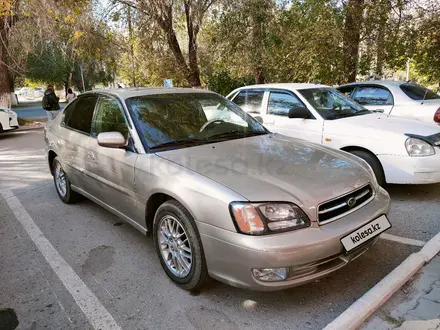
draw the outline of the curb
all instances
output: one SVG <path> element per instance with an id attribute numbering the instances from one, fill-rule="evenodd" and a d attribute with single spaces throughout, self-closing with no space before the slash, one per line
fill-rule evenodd
<path id="1" fill-rule="evenodd" d="M 391 272 L 334 320 L 325 327 L 324 330 L 352 330 L 356 329 L 372 314 L 383 304 L 399 289 L 424 265 L 440 252 L 440 232 L 428 241 L 420 251 L 412 254 Z"/>
<path id="2" fill-rule="evenodd" d="M 26 126 L 20 126 L 19 130 L 18 128 L 17 131 L 33 130 L 40 129 L 41 129 L 45 127 L 45 123 L 38 123 L 38 124 Z"/>

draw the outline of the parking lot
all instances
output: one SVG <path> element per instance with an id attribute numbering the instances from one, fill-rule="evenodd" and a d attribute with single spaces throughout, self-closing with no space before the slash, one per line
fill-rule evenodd
<path id="1" fill-rule="evenodd" d="M 110 213 L 90 201 L 67 206 L 60 201 L 54 188 L 44 155 L 43 129 L 13 132 L 0 135 L 0 250 L 0 308 L 10 308 L 15 311 L 22 329 L 87 329 L 104 320 L 114 328 L 133 329 L 203 329 L 214 327 L 218 329 L 322 329 L 387 274 L 410 254 L 420 249 L 421 245 L 440 231 L 439 207 L 440 197 L 440 184 L 421 186 L 386 186 L 393 200 L 389 217 L 393 227 L 365 254 L 352 263 L 329 276 L 314 283 L 284 291 L 263 293 L 237 289 L 212 280 L 203 291 L 189 293 L 180 289 L 168 280 L 161 267 L 151 238 L 145 236 Z M 87 318 L 78 305 L 78 299 L 96 309 L 95 319 Z M 16 214 L 20 214 L 29 226 L 24 227 Z M 37 247 L 46 238 L 50 244 Z M 14 214 L 10 204 L 13 199 L 15 205 Z"/>

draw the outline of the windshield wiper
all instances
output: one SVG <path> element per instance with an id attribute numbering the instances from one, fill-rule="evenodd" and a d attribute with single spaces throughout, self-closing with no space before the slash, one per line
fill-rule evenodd
<path id="1" fill-rule="evenodd" d="M 240 130 L 234 130 L 232 131 L 224 132 L 216 134 L 214 134 L 208 137 L 207 140 L 212 140 L 230 137 L 249 137 L 254 136 L 267 134 L 268 133 L 263 131 L 259 132 L 247 132 Z"/>
<path id="2" fill-rule="evenodd" d="M 202 144 L 207 141 L 206 140 L 198 139 L 178 139 L 180 140 L 175 140 L 163 143 L 150 147 L 150 149 L 157 149 L 167 147 L 177 146 L 188 145 L 193 145 Z"/>

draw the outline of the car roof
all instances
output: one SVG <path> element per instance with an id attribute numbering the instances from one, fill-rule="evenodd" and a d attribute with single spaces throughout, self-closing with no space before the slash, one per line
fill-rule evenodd
<path id="1" fill-rule="evenodd" d="M 308 83 L 275 83 L 271 84 L 261 84 L 244 86 L 237 89 L 239 90 L 246 89 L 255 89 L 259 88 L 264 89 L 268 88 L 279 89 L 292 89 L 290 90 L 306 89 L 324 87 L 331 87 L 329 86 L 320 84 Z"/>
<path id="2" fill-rule="evenodd" d="M 132 97 L 136 97 L 149 95 L 172 94 L 192 94 L 196 93 L 205 94 L 215 94 L 214 92 L 201 89 L 191 88 L 177 88 L 157 87 L 153 87 L 147 88 L 141 87 L 143 88 L 129 88 L 107 89 L 101 89 L 89 91 L 83 93 L 78 97 L 83 97 L 88 95 L 99 94 L 104 94 L 117 96 L 121 99 L 127 99 Z"/>
<path id="3" fill-rule="evenodd" d="M 371 80 L 373 81 L 354 82 L 346 84 L 344 84 L 338 87 L 341 87 L 353 85 L 373 85 L 371 84 L 379 85 L 387 87 L 397 87 L 401 85 L 402 84 L 415 84 L 411 82 L 402 81 L 386 80 Z"/>

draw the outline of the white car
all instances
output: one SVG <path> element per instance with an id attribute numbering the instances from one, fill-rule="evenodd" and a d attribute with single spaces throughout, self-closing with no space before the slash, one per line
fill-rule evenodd
<path id="1" fill-rule="evenodd" d="M 17 118 L 17 114 L 13 111 L 9 109 L 5 108 L 0 108 L 0 132 L 11 130 L 19 128 L 18 120 Z"/>
<path id="2" fill-rule="evenodd" d="M 357 82 L 344 85 L 336 88 L 341 92 L 366 108 L 370 110 L 375 110 L 380 111 L 386 114 L 391 114 L 395 116 L 412 118 L 431 123 L 440 123 L 440 95 L 420 85 L 409 82 L 380 80 L 380 81 Z"/>
<path id="3" fill-rule="evenodd" d="M 269 84 L 242 87 L 231 92 L 227 97 L 262 122 L 270 131 L 293 137 L 304 139 L 315 143 L 349 152 L 365 160 L 372 168 L 379 183 L 416 184 L 440 182 L 440 126 L 433 123 L 427 123 L 411 119 L 398 117 L 370 111 L 349 99 L 333 88 L 324 85 L 306 84 Z M 335 162 L 334 167 L 343 166 Z"/>

